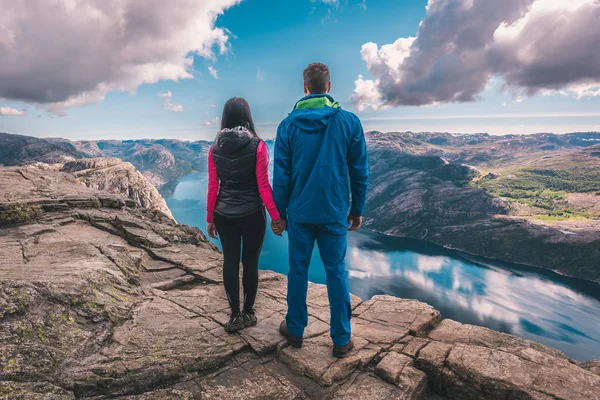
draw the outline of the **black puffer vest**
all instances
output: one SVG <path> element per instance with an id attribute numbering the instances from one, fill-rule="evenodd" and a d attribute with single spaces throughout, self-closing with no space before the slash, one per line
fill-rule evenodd
<path id="1" fill-rule="evenodd" d="M 260 210 L 263 206 L 262 200 L 259 193 L 256 175 L 256 155 L 261 139 L 244 127 L 238 127 L 233 129 L 224 129 L 218 133 L 213 146 L 212 154 L 220 182 L 220 187 L 215 212 L 222 216 L 233 218 L 244 217 Z"/>

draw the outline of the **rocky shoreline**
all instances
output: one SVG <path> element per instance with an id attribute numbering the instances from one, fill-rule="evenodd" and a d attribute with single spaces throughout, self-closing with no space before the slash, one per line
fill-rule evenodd
<path id="1" fill-rule="evenodd" d="M 380 295 L 364 302 L 353 296 L 353 333 L 357 348 L 343 360 L 331 358 L 326 290 L 323 285 L 311 284 L 308 298 L 310 317 L 303 349 L 289 348 L 276 330 L 285 313 L 286 277 L 280 274 L 261 270 L 257 308 L 259 325 L 232 336 L 224 332 L 223 325 L 228 319 L 227 304 L 221 282 L 221 255 L 198 229 L 177 224 L 163 212 L 142 208 L 127 197 L 86 187 L 66 173 L 50 170 L 38 175 L 25 168 L 0 168 L 0 398 L 32 400 L 93 399 L 392 399 L 600 399 L 599 362 L 577 363 L 555 349 L 484 328 L 441 319 L 439 311 L 421 302 Z"/>

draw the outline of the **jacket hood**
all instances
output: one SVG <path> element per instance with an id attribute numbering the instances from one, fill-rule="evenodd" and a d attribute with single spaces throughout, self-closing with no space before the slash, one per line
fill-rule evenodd
<path id="1" fill-rule="evenodd" d="M 290 122 L 301 130 L 307 132 L 318 132 L 328 125 L 332 117 L 340 111 L 339 104 L 331 96 L 324 94 L 308 95 L 300 100 L 295 106 L 293 111 L 289 114 Z"/>
<path id="2" fill-rule="evenodd" d="M 256 135 L 246 128 L 239 125 L 238 127 L 230 129 L 223 129 L 219 131 L 215 140 L 215 145 L 219 147 L 224 154 L 234 153 L 234 152 L 238 151 L 249 144 L 254 138 Z"/>

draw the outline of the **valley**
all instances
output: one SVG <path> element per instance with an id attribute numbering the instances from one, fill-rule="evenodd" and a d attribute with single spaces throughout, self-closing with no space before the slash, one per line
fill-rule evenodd
<path id="1" fill-rule="evenodd" d="M 371 230 L 393 236 L 427 240 L 436 244 L 484 257 L 551 269 L 562 274 L 595 281 L 600 281 L 600 133 L 596 132 L 563 134 L 507 135 L 396 132 L 366 132 L 372 178 L 364 224 Z M 71 141 L 60 139 L 41 139 L 0 133 L 0 164 L 9 166 L 43 162 L 53 163 L 93 157 L 115 157 L 131 163 L 155 186 L 165 193 L 174 188 L 177 180 L 193 172 L 205 173 L 209 141 L 147 140 Z M 272 151 L 273 141 L 266 141 Z"/>

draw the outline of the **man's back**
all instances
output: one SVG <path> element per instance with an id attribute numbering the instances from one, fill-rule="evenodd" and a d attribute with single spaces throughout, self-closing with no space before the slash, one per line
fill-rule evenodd
<path id="1" fill-rule="evenodd" d="M 333 343 L 333 357 L 344 357 L 352 350 L 351 325 L 352 310 L 345 266 L 347 244 L 346 235 L 349 230 L 355 230 L 360 227 L 366 199 L 368 172 L 366 147 L 363 129 L 356 116 L 339 108 L 339 104 L 328 95 L 331 88 L 329 67 L 321 63 L 312 63 L 303 72 L 305 97 L 297 103 L 291 114 L 279 125 L 275 147 L 274 186 L 274 198 L 282 218 L 287 220 L 289 248 L 288 296 L 288 314 L 279 329 L 293 347 L 301 347 L 304 331 L 308 324 L 308 315 L 306 301 L 308 289 L 308 271 L 316 242 L 327 277 L 326 281 L 330 305 L 330 333 Z M 353 198 L 350 207 L 350 193 Z"/>
<path id="2" fill-rule="evenodd" d="M 346 219 L 349 213 L 358 216 L 362 215 L 365 201 L 368 176 L 366 148 L 363 130 L 359 120 L 354 114 L 341 109 L 337 103 L 328 95 L 310 95 L 298 102 L 294 110 L 279 126 L 275 151 L 274 196 L 279 209 L 287 213 L 290 220 L 303 223 L 319 223 L 338 222 Z M 350 210 L 350 192 L 352 192 L 352 210 Z"/>

